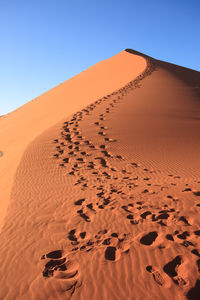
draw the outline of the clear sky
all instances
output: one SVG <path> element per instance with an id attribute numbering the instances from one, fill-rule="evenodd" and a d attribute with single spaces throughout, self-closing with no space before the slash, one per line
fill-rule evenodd
<path id="1" fill-rule="evenodd" d="M 110 57 L 127 48 L 131 48 L 149 55 L 155 58 L 167 61 L 193 69 L 200 70 L 200 0 L 92 0 L 0 0 L 0 115 L 11 111 L 64 81 L 102 60 Z"/>

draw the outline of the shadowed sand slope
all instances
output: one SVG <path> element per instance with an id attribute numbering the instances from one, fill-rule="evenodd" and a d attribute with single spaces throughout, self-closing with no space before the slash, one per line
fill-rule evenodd
<path id="1" fill-rule="evenodd" d="M 25 142 L 18 137 L 21 149 L 17 153 L 20 163 L 16 160 L 12 172 L 16 171 L 13 182 L 9 205 L 1 234 L 1 299 L 35 300 L 52 299 L 128 299 L 132 300 L 173 299 L 199 299 L 200 287 L 200 223 L 199 219 L 200 199 L 200 180 L 199 176 L 200 164 L 199 152 L 200 148 L 200 125 L 199 72 L 155 60 L 133 50 L 128 49 L 117 56 L 111 59 L 113 81 L 109 91 L 105 88 L 106 82 L 102 82 L 99 88 L 104 94 L 91 101 L 84 95 L 84 100 L 69 110 L 66 103 L 65 110 L 61 112 L 60 104 L 54 105 L 56 117 L 42 123 L 41 116 L 49 112 L 48 100 L 41 97 L 41 109 L 39 123 L 26 130 L 23 137 L 30 131 L 30 138 Z M 117 65 L 122 67 L 123 74 L 116 78 L 115 70 Z M 3 155 L 0 159 L 4 159 L 8 154 L 12 162 L 12 154 L 2 149 Z M 91 87 L 87 79 L 84 83 L 86 94 Z M 34 102 L 21 109 L 28 109 Z M 129 72 L 133 68 L 132 79 Z M 12 118 L 12 113 L 7 119 Z"/>

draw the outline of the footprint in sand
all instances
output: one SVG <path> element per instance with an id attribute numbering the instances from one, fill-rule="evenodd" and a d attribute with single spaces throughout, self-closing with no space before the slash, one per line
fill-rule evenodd
<path id="1" fill-rule="evenodd" d="M 119 259 L 121 255 L 120 251 L 115 247 L 111 246 L 109 246 L 106 248 L 105 255 L 105 259 L 108 260 L 115 261 L 119 260 Z"/>
<path id="2" fill-rule="evenodd" d="M 86 232 L 82 232 L 79 234 L 82 240 L 83 239 L 86 237 Z"/>
<path id="3" fill-rule="evenodd" d="M 104 138 L 105 141 L 110 142 L 117 142 L 117 139 L 109 138 L 105 137 L 107 138 Z"/>
<path id="4" fill-rule="evenodd" d="M 73 244 L 73 245 L 77 245 L 78 244 L 76 234 L 75 236 L 76 230 L 77 229 L 73 229 L 71 230 L 70 230 L 68 234 L 68 239 L 72 242 L 76 242 L 74 243 Z"/>
<path id="5" fill-rule="evenodd" d="M 55 250 L 41 257 L 41 260 L 46 260 L 42 274 L 46 279 L 48 279 L 45 283 L 45 288 L 53 292 L 56 290 L 61 293 L 66 293 L 66 296 L 70 296 L 74 293 L 76 288 L 80 287 L 81 283 L 79 268 L 79 267 L 78 263 L 70 259 L 69 259 L 65 256 L 63 256 L 63 251 L 61 250 Z"/>
<path id="6" fill-rule="evenodd" d="M 180 286 L 182 286 L 186 284 L 185 280 L 180 276 L 178 276 L 178 269 L 179 267 L 183 262 L 182 256 L 179 255 L 177 256 L 163 267 L 164 272 L 174 281 L 174 283 Z"/>
<path id="7" fill-rule="evenodd" d="M 106 150 L 102 150 L 104 151 L 100 151 L 107 157 L 112 157 L 112 155 Z"/>
<path id="8" fill-rule="evenodd" d="M 181 216 L 179 219 L 179 221 L 182 221 L 185 225 L 190 226 L 190 225 L 186 217 L 185 216 Z"/>
<path id="9" fill-rule="evenodd" d="M 82 204 L 85 200 L 85 198 L 81 199 L 80 199 L 74 202 L 74 204 L 78 206 L 81 205 L 82 205 Z"/>
<path id="10" fill-rule="evenodd" d="M 85 220 L 83 221 L 90 222 L 91 222 L 91 220 L 90 216 L 86 215 L 86 213 L 84 213 L 83 209 L 78 210 L 77 212 L 79 215 L 81 217 Z"/>
<path id="11" fill-rule="evenodd" d="M 120 238 L 117 233 L 112 233 L 110 238 L 108 238 L 103 241 L 103 245 L 110 245 L 108 246 L 107 246 L 105 251 L 104 254 L 106 260 L 114 261 L 118 261 L 123 253 L 128 253 L 130 249 L 130 243 L 129 241 L 125 239 L 126 235 L 125 233 L 123 238 Z"/>
<path id="12" fill-rule="evenodd" d="M 101 131 L 99 131 L 98 134 L 102 136 L 105 136 L 107 134 L 105 132 Z"/>
<path id="13" fill-rule="evenodd" d="M 94 159 L 99 160 L 102 167 L 108 168 L 108 167 L 107 163 L 105 159 L 101 157 L 98 157 Z"/>
<path id="14" fill-rule="evenodd" d="M 150 273 L 151 273 L 155 281 L 155 282 L 161 286 L 162 286 L 166 283 L 165 282 L 162 276 L 159 271 L 156 270 L 150 265 L 146 267 L 146 270 Z"/>
<path id="15" fill-rule="evenodd" d="M 149 246 L 153 244 L 158 236 L 157 232 L 155 231 L 151 231 L 153 232 L 149 232 L 146 236 L 145 234 L 140 240 L 140 242 L 141 244 Z"/>

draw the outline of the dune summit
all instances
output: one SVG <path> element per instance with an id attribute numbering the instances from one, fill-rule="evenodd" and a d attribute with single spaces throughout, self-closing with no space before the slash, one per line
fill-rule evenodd
<path id="1" fill-rule="evenodd" d="M 53 299 L 118 299 L 122 300 L 149 299 L 199 299 L 200 291 L 200 99 L 200 76 L 199 72 L 157 60 L 130 49 L 126 49 L 113 57 L 97 64 L 28 103 L 0 119 L 0 195 L 1 215 L 0 251 L 1 275 L 0 299 L 38 300 Z"/>

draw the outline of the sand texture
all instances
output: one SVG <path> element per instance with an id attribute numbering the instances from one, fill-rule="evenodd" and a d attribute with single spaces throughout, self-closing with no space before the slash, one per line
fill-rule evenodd
<path id="1" fill-rule="evenodd" d="M 200 299 L 200 96 L 200 77 L 199 72 L 154 59 L 132 50 L 128 49 L 105 61 L 101 62 L 0 119 L 0 194 L 1 200 L 0 267 L 0 299 L 11 300 L 58 300 L 63 299 L 86 300 L 144 300 L 165 300 Z"/>

